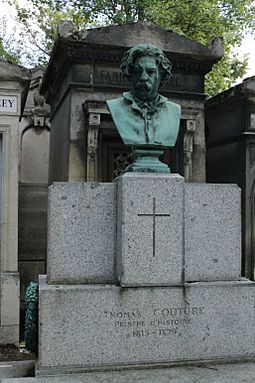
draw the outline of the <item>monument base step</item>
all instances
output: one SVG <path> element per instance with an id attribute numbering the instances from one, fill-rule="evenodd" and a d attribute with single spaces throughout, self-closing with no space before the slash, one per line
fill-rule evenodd
<path id="1" fill-rule="evenodd" d="M 37 376 L 87 372 L 88 370 L 122 368 L 126 366 L 148 365 L 155 367 L 160 364 L 187 364 L 187 362 L 203 363 L 222 361 L 228 363 L 255 359 L 255 327 L 254 323 L 255 305 L 255 283 L 248 281 L 204 283 L 192 283 L 183 287 L 131 288 L 122 288 L 111 285 L 48 285 L 42 277 L 40 283 L 40 324 L 39 355 Z"/>
<path id="2" fill-rule="evenodd" d="M 132 382 L 147 383 L 198 383 L 254 383 L 255 373 L 255 363 L 244 363 L 240 364 L 234 364 L 180 367 L 157 369 L 129 370 L 121 371 L 95 372 L 80 374 L 29 378 L 11 379 L 6 379 L 2 380 L 2 383 L 128 383 Z"/>
<path id="3" fill-rule="evenodd" d="M 34 374 L 35 360 L 26 360 L 24 361 L 9 361 L 1 362 L 0 365 L 0 382 L 2 382 L 2 379 L 11 378 L 18 378 L 22 377 L 33 376 Z"/>

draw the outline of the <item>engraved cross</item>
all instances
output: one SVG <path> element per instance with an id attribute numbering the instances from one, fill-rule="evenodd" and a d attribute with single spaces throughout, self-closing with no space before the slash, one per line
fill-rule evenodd
<path id="1" fill-rule="evenodd" d="M 169 214 L 157 214 L 156 211 L 156 199 L 154 196 L 153 201 L 153 213 L 151 214 L 138 214 L 138 216 L 143 216 L 143 217 L 147 216 L 148 217 L 152 217 L 153 219 L 153 257 L 155 257 L 156 239 L 156 218 L 159 217 L 168 217 L 171 215 Z"/>

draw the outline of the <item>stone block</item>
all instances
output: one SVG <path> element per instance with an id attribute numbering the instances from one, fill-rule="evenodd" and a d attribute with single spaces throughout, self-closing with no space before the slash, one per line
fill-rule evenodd
<path id="1" fill-rule="evenodd" d="M 20 291 L 19 274 L 10 272 L 2 272 L 1 275 L 1 326 L 19 325 L 19 307 Z"/>
<path id="2" fill-rule="evenodd" d="M 142 286 L 177 285 L 182 283 L 183 261 L 183 248 L 184 240 L 183 236 L 184 226 L 183 218 L 184 202 L 184 179 L 180 176 L 175 174 L 127 173 L 117 179 L 117 273 L 121 286 Z"/>
<path id="3" fill-rule="evenodd" d="M 35 186 L 24 184 L 19 186 L 19 220 L 18 224 L 19 228 L 19 240 L 18 245 L 19 261 L 31 261 L 38 260 L 36 261 L 46 260 L 46 246 L 47 212 L 47 205 L 48 189 L 47 185 Z"/>
<path id="4" fill-rule="evenodd" d="M 49 189 L 48 234 L 48 251 L 47 266 L 49 283 L 105 283 L 114 281 L 114 269 L 115 237 L 116 228 L 114 184 L 106 183 L 54 183 Z"/>
<path id="5" fill-rule="evenodd" d="M 254 324 L 255 306 L 255 283 L 247 281 L 231 282 L 206 282 L 188 284 L 184 287 L 126 288 L 110 285 L 47 285 L 41 278 L 40 289 L 40 332 L 38 374 L 50 375 L 56 373 L 82 372 L 95 368 L 113 368 L 143 364 L 153 365 L 160 363 L 196 362 L 217 360 L 228 361 L 255 357 L 255 328 Z"/>
<path id="6" fill-rule="evenodd" d="M 185 281 L 192 281 L 237 280 L 241 278 L 241 191 L 237 185 L 221 184 L 187 184 L 185 186 Z"/>
<path id="7" fill-rule="evenodd" d="M 93 372 L 81 374 L 54 376 L 16 379 L 6 379 L 1 382 L 4 383 L 125 383 L 129 382 L 140 383 L 197 383 L 197 382 L 202 383 L 253 383 L 255 374 L 255 363 L 243 363 L 222 365 L 216 364 L 217 365 L 175 367 L 159 369 L 161 368 L 148 369 L 148 368 L 134 370 L 113 371 Z"/>
<path id="8" fill-rule="evenodd" d="M 12 381 L 12 379 L 6 379 L 9 378 L 13 378 L 14 381 L 18 381 L 19 382 L 21 377 L 26 377 L 33 376 L 34 374 L 35 361 L 33 360 L 25 360 L 23 361 L 9 361 L 1 362 L 0 365 L 0 380 L 2 383 L 2 379 Z"/>
<path id="9" fill-rule="evenodd" d="M 0 328 L 0 343 L 3 344 L 14 344 L 17 346 L 19 346 L 19 325 L 13 325 L 9 324 L 11 325 L 1 325 Z"/>

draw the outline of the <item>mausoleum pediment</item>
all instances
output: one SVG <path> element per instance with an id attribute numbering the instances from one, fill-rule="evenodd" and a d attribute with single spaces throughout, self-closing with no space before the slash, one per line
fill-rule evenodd
<path id="1" fill-rule="evenodd" d="M 1 80 L 8 81 L 13 81 L 22 82 L 30 80 L 31 75 L 31 71 L 30 70 L 18 65 L 13 64 L 10 62 L 0 59 L 0 76 Z"/>
<path id="2" fill-rule="evenodd" d="M 42 93 L 46 96 L 47 102 L 56 101 L 54 94 L 60 85 L 64 86 L 63 81 L 69 71 L 70 80 L 77 84 L 84 84 L 88 87 L 98 87 L 105 88 L 116 85 L 124 89 L 127 85 L 119 68 L 124 51 L 137 44 L 146 43 L 152 44 L 162 49 L 173 65 L 173 77 L 171 86 L 182 92 L 188 91 L 203 96 L 204 90 L 204 76 L 211 71 L 213 65 L 221 59 L 224 53 L 221 38 L 215 38 L 209 47 L 181 35 L 148 22 L 141 22 L 90 29 L 78 32 L 70 21 L 61 21 L 58 30 L 58 37 L 53 48 L 50 61 L 46 71 L 42 85 Z"/>
<path id="3" fill-rule="evenodd" d="M 31 78 L 31 72 L 30 70 L 18 65 L 16 65 L 2 59 L 0 59 L 0 73 L 1 85 L 0 87 L 2 90 L 7 89 L 14 89 L 22 92 L 21 105 L 21 110 L 23 110 L 26 100 L 30 82 Z M 14 83 L 11 86 L 10 83 Z"/>
<path id="4" fill-rule="evenodd" d="M 84 38 L 84 42 L 106 45 L 126 47 L 127 48 L 139 43 L 149 43 L 154 45 L 166 52 L 169 52 L 188 55 L 187 54 L 211 57 L 209 56 L 223 56 L 219 52 L 217 55 L 212 47 L 208 47 L 193 40 L 189 39 L 184 36 L 158 26 L 150 22 L 138 22 L 117 26 L 110 26 L 88 30 Z"/>

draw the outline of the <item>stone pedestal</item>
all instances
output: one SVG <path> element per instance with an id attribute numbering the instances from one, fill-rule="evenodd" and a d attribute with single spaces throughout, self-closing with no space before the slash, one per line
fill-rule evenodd
<path id="1" fill-rule="evenodd" d="M 168 364 L 222 360 L 234 360 L 238 358 L 255 356 L 255 348 L 251 339 L 255 330 L 252 321 L 254 310 L 255 284 L 240 280 L 241 241 L 240 190 L 234 185 L 185 184 L 183 178 L 176 174 L 126 173 L 112 184 L 92 183 L 55 183 L 50 187 L 48 221 L 48 279 L 40 278 L 40 326 L 39 359 L 37 374 L 41 376 L 104 369 L 119 369 L 143 365 Z"/>
<path id="2" fill-rule="evenodd" d="M 254 337 L 255 283 L 240 278 L 241 245 L 240 236 L 241 219 L 240 212 L 240 189 L 234 185 L 185 184 L 183 178 L 177 175 L 127 173 L 117 179 L 114 184 L 88 183 L 56 183 L 50 188 L 48 220 L 48 277 L 41 276 L 39 293 L 40 311 L 39 357 L 35 382 L 57 382 L 58 375 L 69 374 L 70 382 L 75 382 L 81 373 L 84 382 L 119 381 L 124 377 L 143 382 L 148 368 L 163 367 L 179 364 L 189 364 L 237 361 L 255 357 Z M 163 369 L 158 370 L 159 383 L 169 382 L 163 375 Z"/>
<path id="3" fill-rule="evenodd" d="M 117 269 L 119 283 L 123 286 L 170 286 L 181 285 L 186 282 L 240 280 L 241 248 L 240 230 L 241 226 L 240 205 L 240 189 L 233 185 L 185 184 L 183 178 L 178 175 L 161 175 L 128 173 L 111 183 L 54 183 L 49 190 L 48 227 L 48 280 L 49 284 L 117 283 Z"/>
<path id="4" fill-rule="evenodd" d="M 207 362 L 217 360 L 227 361 L 255 356 L 255 328 L 253 319 L 255 314 L 255 282 L 235 282 L 191 283 L 184 287 L 160 288 L 123 288 L 111 285 L 106 286 L 94 285 L 51 286 L 46 283 L 45 279 L 40 280 L 40 328 L 39 361 L 37 374 L 44 375 L 86 371 L 104 368 L 113 369 L 146 364 L 150 366 L 157 364 L 173 364 L 177 362 Z"/>
<path id="5" fill-rule="evenodd" d="M 178 175 L 161 175 L 137 173 L 127 173 L 117 179 L 117 261 L 118 280 L 122 286 L 150 286 L 177 285 L 183 283 L 184 251 L 184 179 Z"/>
<path id="6" fill-rule="evenodd" d="M 2 383 L 125 383 L 129 382 L 150 383 L 160 382 L 161 383 L 226 383 L 254 383 L 255 367 L 255 363 L 239 363 L 237 364 L 228 364 L 224 365 L 216 364 L 212 366 L 194 366 L 163 368 L 151 368 L 137 369 L 114 371 L 105 371 L 90 373 L 70 375 L 53 376 L 32 378 L 14 379 L 7 379 L 2 381 Z"/>

